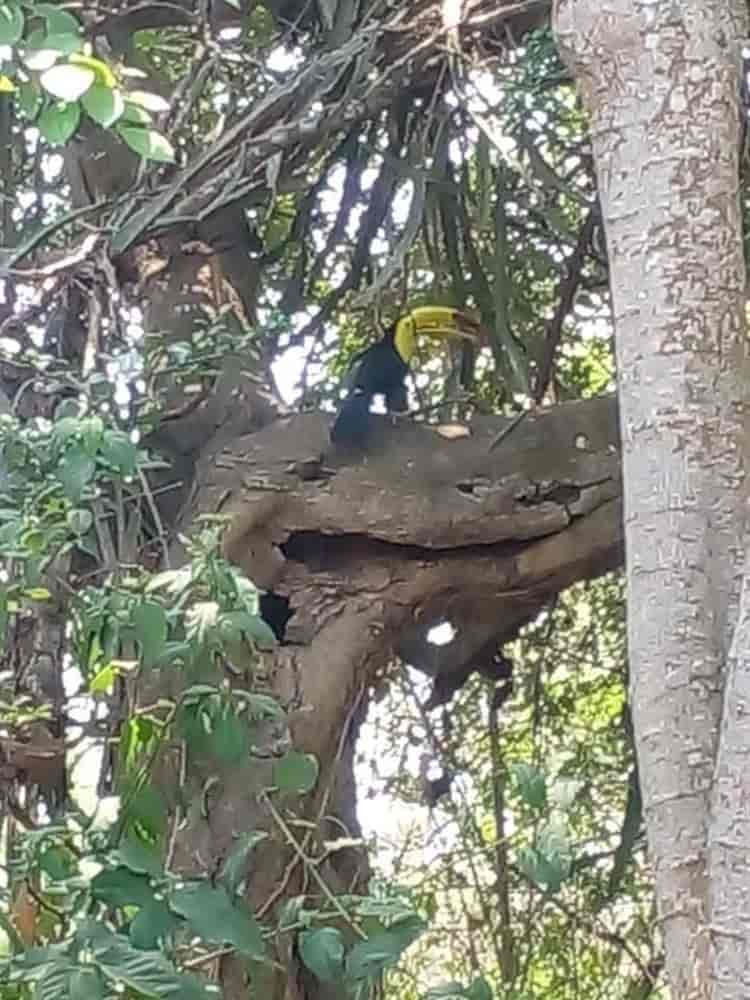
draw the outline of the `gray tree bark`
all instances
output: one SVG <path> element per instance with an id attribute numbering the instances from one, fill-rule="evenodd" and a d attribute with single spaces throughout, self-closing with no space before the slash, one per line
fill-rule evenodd
<path id="1" fill-rule="evenodd" d="M 747 946 L 750 926 L 743 903 L 750 889 L 745 801 L 750 790 L 742 709 L 746 670 L 738 671 L 728 699 L 724 730 L 732 745 L 722 749 L 713 831 L 710 835 L 712 794 L 723 689 L 740 594 L 747 495 L 747 388 L 749 381 L 744 322 L 744 272 L 738 192 L 738 144 L 741 47 L 748 30 L 745 0 L 684 0 L 658 3 L 627 0 L 563 0 L 554 13 L 559 48 L 574 73 L 588 113 L 610 259 L 616 336 L 623 461 L 629 638 L 633 711 L 647 827 L 673 999 L 748 997 Z M 745 651 L 746 614 L 738 648 Z"/>

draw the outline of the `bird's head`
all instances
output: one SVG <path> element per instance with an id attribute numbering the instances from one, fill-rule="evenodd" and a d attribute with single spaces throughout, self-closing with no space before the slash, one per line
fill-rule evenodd
<path id="1" fill-rule="evenodd" d="M 402 360 L 408 364 L 416 352 L 418 336 L 423 335 L 434 337 L 467 339 L 478 345 L 482 343 L 482 333 L 480 324 L 468 314 L 454 308 L 442 306 L 419 306 L 408 312 L 396 322 L 393 332 L 394 346 Z"/>

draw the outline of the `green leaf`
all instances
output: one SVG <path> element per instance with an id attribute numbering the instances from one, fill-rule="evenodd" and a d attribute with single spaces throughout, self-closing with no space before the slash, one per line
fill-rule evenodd
<path id="1" fill-rule="evenodd" d="M 365 979 L 378 975 L 385 969 L 396 964 L 402 954 L 426 929 L 424 922 L 416 916 L 410 916 L 388 928 L 371 936 L 366 940 L 357 942 L 352 948 L 347 958 L 346 967 L 348 976 L 356 980 Z"/>
<path id="2" fill-rule="evenodd" d="M 63 55 L 72 55 L 78 53 L 81 49 L 83 45 L 83 39 L 80 33 L 70 32 L 56 32 L 45 35 L 43 46 L 43 50 L 50 50 Z"/>
<path id="3" fill-rule="evenodd" d="M 75 502 L 79 501 L 86 487 L 93 479 L 96 471 L 94 459 L 87 452 L 83 445 L 73 445 L 66 450 L 57 466 L 56 475 L 68 497 Z"/>
<path id="4" fill-rule="evenodd" d="M 491 987 L 484 977 L 478 977 L 472 981 L 466 992 L 467 1000 L 493 1000 L 493 995 Z"/>
<path id="5" fill-rule="evenodd" d="M 40 82 L 44 89 L 54 97 L 64 101 L 75 102 L 91 87 L 95 80 L 95 75 L 93 69 L 68 63 L 62 63 L 54 66 L 42 73 L 40 77 Z"/>
<path id="6" fill-rule="evenodd" d="M 64 847 L 52 846 L 45 850 L 39 858 L 39 867 L 54 881 L 61 881 L 73 875 L 77 869 L 75 859 L 72 853 Z"/>
<path id="7" fill-rule="evenodd" d="M 79 536 L 85 535 L 92 527 L 94 522 L 93 514 L 89 510 L 77 508 L 68 512 L 66 519 L 68 527 L 73 533 Z"/>
<path id="8" fill-rule="evenodd" d="M 130 476 L 135 473 L 137 464 L 137 447 L 127 433 L 116 430 L 110 430 L 104 434 L 100 449 L 100 455 L 109 465 L 117 469 L 122 476 Z"/>
<path id="9" fill-rule="evenodd" d="M 109 693 L 113 690 L 115 682 L 119 674 L 119 670 L 112 663 L 108 663 L 98 671 L 89 683 L 89 691 L 93 694 L 100 694 Z"/>
<path id="10" fill-rule="evenodd" d="M 159 853 L 150 845 L 146 843 L 141 839 L 131 834 L 121 842 L 116 853 L 119 863 L 137 874 L 144 874 L 153 876 L 162 875 L 163 867 Z"/>
<path id="11" fill-rule="evenodd" d="M 112 89 L 102 84 L 95 83 L 82 98 L 82 105 L 91 118 L 106 128 L 114 124 L 123 115 L 125 107 L 123 97 L 119 90 Z"/>
<path id="12" fill-rule="evenodd" d="M 130 91 L 127 98 L 134 104 L 141 107 L 150 112 L 155 113 L 162 113 L 170 110 L 170 103 L 162 97 L 154 93 L 142 91 Z"/>
<path id="13" fill-rule="evenodd" d="M 249 868 L 248 861 L 250 854 L 256 845 L 268 837 L 264 831 L 252 831 L 238 837 L 233 848 L 224 863 L 220 878 L 230 896 L 235 896 L 246 876 Z"/>
<path id="14" fill-rule="evenodd" d="M 146 784 L 141 787 L 130 802 L 127 812 L 128 823 L 132 828 L 144 833 L 151 839 L 157 840 L 163 833 L 166 828 L 167 817 L 165 804 L 159 792 L 154 786 Z"/>
<path id="15" fill-rule="evenodd" d="M 37 72 L 45 71 L 55 65 L 60 57 L 60 53 L 54 49 L 44 48 L 33 48 L 31 42 L 31 38 L 29 38 L 27 46 L 22 55 L 22 60 L 26 67 L 31 70 Z"/>
<path id="16" fill-rule="evenodd" d="M 120 123 L 116 126 L 118 133 L 121 137 L 132 150 L 145 159 L 160 162 L 172 163 L 175 159 L 174 149 L 166 138 L 153 129 L 127 125 Z"/>
<path id="17" fill-rule="evenodd" d="M 39 16 L 43 17 L 47 23 L 47 30 L 51 33 L 56 34 L 69 33 L 73 34 L 77 33 L 81 34 L 81 25 L 73 15 L 53 4 L 49 3 L 39 3 L 34 5 L 34 13 Z"/>
<path id="18" fill-rule="evenodd" d="M 269 651 L 274 649 L 278 643 L 272 630 L 262 617 L 248 615 L 243 623 L 243 629 L 247 635 L 261 651 Z"/>
<path id="19" fill-rule="evenodd" d="M 193 883 L 176 890 L 170 898 L 171 908 L 187 920 L 198 935 L 206 941 L 222 944 L 231 944 L 244 954 L 258 960 L 264 956 L 265 950 L 260 929 L 253 915 L 239 902 L 234 904 L 223 887 L 214 888 L 206 883 Z"/>
<path id="20" fill-rule="evenodd" d="M 64 145 L 75 132 L 80 121 L 80 108 L 78 103 L 54 103 L 44 109 L 39 117 L 37 124 L 42 135 L 51 145 Z"/>
<path id="21" fill-rule="evenodd" d="M 428 990 L 425 996 L 425 1000 L 466 1000 L 467 994 L 462 984 L 454 981 L 449 981 L 438 985 Z"/>
<path id="22" fill-rule="evenodd" d="M 22 38 L 24 27 L 24 14 L 19 4 L 12 2 L 0 3 L 0 45 L 14 45 Z"/>
<path id="23" fill-rule="evenodd" d="M 63 959 L 49 965 L 36 980 L 33 994 L 34 1000 L 59 1000 L 66 997 L 70 970 L 72 964 L 69 960 Z"/>
<path id="24" fill-rule="evenodd" d="M 236 689 L 233 693 L 235 698 L 246 703 L 248 717 L 252 720 L 272 719 L 282 720 L 285 715 L 284 711 L 278 701 L 270 696 L 261 694 L 257 694 Z"/>
<path id="25" fill-rule="evenodd" d="M 16 94 L 17 107 L 26 118 L 33 121 L 38 113 L 42 103 L 42 96 L 36 81 L 24 81 L 19 85 Z"/>
<path id="26" fill-rule="evenodd" d="M 272 782 L 280 791 L 290 794 L 305 794 L 313 789 L 318 779 L 319 767 L 318 762 L 314 756 L 295 751 L 291 751 L 274 762 L 272 774 Z"/>
<path id="27" fill-rule="evenodd" d="M 125 99 L 125 109 L 122 118 L 122 123 L 126 122 L 138 126 L 149 126 L 153 120 L 151 115 L 146 110 L 131 102 Z"/>
<path id="28" fill-rule="evenodd" d="M 0 74 L 0 94 L 7 93 L 13 93 L 17 90 L 15 83 L 7 76 L 3 74 Z"/>
<path id="29" fill-rule="evenodd" d="M 233 764 L 239 762 L 242 758 L 247 756 L 249 749 L 249 739 L 246 726 L 238 716 L 232 704 L 224 702 L 221 707 L 221 711 L 212 717 L 212 732 L 208 740 L 209 751 L 223 764 Z"/>
<path id="30" fill-rule="evenodd" d="M 545 774 L 533 765 L 521 762 L 513 765 L 511 770 L 518 784 L 520 794 L 523 800 L 531 807 L 538 810 L 542 809 L 546 803 L 547 795 Z"/>
<path id="31" fill-rule="evenodd" d="M 77 968 L 69 973 L 67 996 L 70 1000 L 101 1000 L 104 996 L 104 984 L 98 970 L 91 967 Z"/>
<path id="32" fill-rule="evenodd" d="M 168 624 L 165 612 L 161 605 L 152 601 L 146 601 L 136 607 L 133 613 L 133 622 L 136 638 L 140 644 L 142 657 L 146 667 L 152 666 L 163 652 L 168 636 Z"/>
<path id="33" fill-rule="evenodd" d="M 103 953 L 97 956 L 97 964 L 104 975 L 121 989 L 126 988 L 148 997 L 159 998 L 182 996 L 183 977 L 178 973 L 161 952 L 135 949 L 127 940 L 121 939 Z"/>
<path id="34" fill-rule="evenodd" d="M 314 930 L 302 932 L 299 936 L 299 952 L 307 968 L 321 981 L 325 983 L 334 983 L 340 980 L 343 975 L 345 946 L 341 932 L 337 928 L 325 927 Z"/>
<path id="35" fill-rule="evenodd" d="M 112 869 L 104 869 L 94 877 L 91 883 L 91 893 L 94 898 L 114 907 L 121 907 L 130 905 L 145 906 L 154 899 L 154 891 L 147 876 L 134 873 L 122 865 Z"/>
<path id="36" fill-rule="evenodd" d="M 129 930 L 129 938 L 133 947 L 143 950 L 157 949 L 171 938 L 175 930 L 182 926 L 184 922 L 170 910 L 164 900 L 155 898 L 145 906 L 141 908 L 131 923 Z"/>

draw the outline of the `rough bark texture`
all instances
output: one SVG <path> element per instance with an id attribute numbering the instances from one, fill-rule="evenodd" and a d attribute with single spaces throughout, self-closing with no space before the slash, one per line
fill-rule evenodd
<path id="1" fill-rule="evenodd" d="M 397 655 L 437 676 L 449 690 L 451 673 L 464 676 L 488 644 L 505 642 L 555 594 L 576 579 L 593 577 L 619 564 L 622 556 L 619 460 L 616 406 L 612 398 L 558 406 L 517 426 L 496 450 L 488 450 L 502 422 L 496 418 L 476 422 L 472 438 L 447 442 L 431 430 L 400 419 L 395 427 L 384 417 L 366 457 L 348 459 L 327 448 L 328 417 L 319 413 L 291 417 L 232 442 L 200 460 L 190 519 L 198 513 L 232 513 L 226 554 L 260 584 L 289 599 L 292 612 L 283 646 L 267 665 L 274 691 L 291 706 L 294 746 L 318 756 L 322 774 L 312 801 L 300 805 L 305 818 L 337 817 L 331 831 L 356 830 L 351 752 L 356 728 L 370 692 Z M 273 833 L 251 879 L 250 896 L 261 913 L 284 891 L 299 891 L 300 870 L 289 876 L 289 850 L 255 796 L 269 777 L 259 771 L 251 788 L 247 776 L 218 785 L 209 808 L 194 811 L 181 835 L 181 850 L 204 870 L 217 863 L 240 831 L 260 826 Z M 352 884 L 363 864 L 350 853 L 335 855 L 326 876 L 334 887 Z M 447 618 L 458 628 L 458 641 L 440 652 L 426 641 L 429 628 Z M 227 970 L 223 982 L 229 998 L 246 989 L 238 972 Z M 187 796 L 199 798 L 202 776 L 196 774 Z"/>
<path id="2" fill-rule="evenodd" d="M 746 3 L 723 0 L 655 4 L 613 0 L 604 7 L 594 0 L 567 0 L 555 13 L 560 48 L 575 74 L 588 111 L 610 259 L 616 333 L 622 438 L 633 712 L 646 818 L 673 998 L 748 996 L 747 970 L 729 959 L 740 938 L 744 956 L 748 924 L 740 916 L 749 887 L 745 849 L 741 875 L 735 867 L 734 892 L 726 893 L 723 879 L 713 884 L 713 919 L 709 909 L 707 841 L 711 790 L 717 749 L 722 679 L 736 617 L 742 570 L 747 458 L 746 396 L 748 379 L 742 308 L 744 277 L 738 185 L 738 108 L 741 44 L 746 34 Z M 717 946 L 716 989 L 712 994 L 709 926 L 712 922 Z M 727 777 L 734 796 L 740 792 L 736 766 Z M 740 861 L 727 844 L 726 867 Z"/>

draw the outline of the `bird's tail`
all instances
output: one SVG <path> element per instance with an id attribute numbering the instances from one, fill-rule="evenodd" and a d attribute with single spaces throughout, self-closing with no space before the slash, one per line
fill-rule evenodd
<path id="1" fill-rule="evenodd" d="M 356 390 L 346 398 L 341 407 L 331 430 L 331 441 L 335 444 L 350 447 L 361 447 L 365 444 L 371 428 L 371 421 L 370 406 L 373 395 Z"/>

